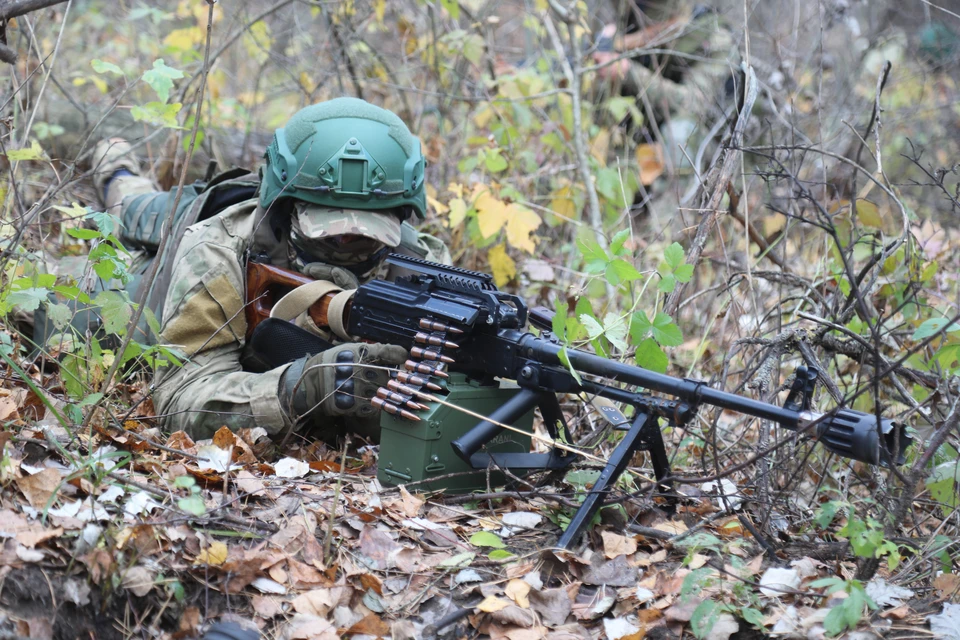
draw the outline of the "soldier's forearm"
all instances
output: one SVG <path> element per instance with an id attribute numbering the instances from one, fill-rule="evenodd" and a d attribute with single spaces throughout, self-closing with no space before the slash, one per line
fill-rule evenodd
<path id="1" fill-rule="evenodd" d="M 289 424 L 287 413 L 280 400 L 280 381 L 286 366 L 259 374 L 240 371 L 236 356 L 218 358 L 214 356 L 209 358 L 198 358 L 201 362 L 187 364 L 182 368 L 169 368 L 158 371 L 154 396 L 162 426 L 168 432 L 183 430 L 196 439 L 211 437 L 224 424 L 232 430 L 262 426 L 271 435 L 282 432 Z"/>

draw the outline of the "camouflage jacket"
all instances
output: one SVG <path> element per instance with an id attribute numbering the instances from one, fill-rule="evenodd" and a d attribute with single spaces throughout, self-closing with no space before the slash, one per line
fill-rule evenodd
<path id="1" fill-rule="evenodd" d="M 218 428 L 225 425 L 232 429 L 262 427 L 272 436 L 291 426 L 291 421 L 279 397 L 279 383 L 287 365 L 262 373 L 245 372 L 241 365 L 246 344 L 245 291 L 245 265 L 249 255 L 266 255 L 273 265 L 290 268 L 285 232 L 272 228 L 255 198 L 232 205 L 214 216 L 188 227 L 183 234 L 173 262 L 162 313 L 161 340 L 182 350 L 188 359 L 181 367 L 170 365 L 156 370 L 154 390 L 155 405 L 163 427 L 169 431 L 182 430 L 197 438 L 211 437 Z M 412 231 L 425 258 L 449 262 L 449 253 L 435 238 Z"/>

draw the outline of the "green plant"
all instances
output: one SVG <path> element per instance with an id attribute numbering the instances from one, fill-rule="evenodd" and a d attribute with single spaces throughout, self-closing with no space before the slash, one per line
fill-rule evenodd
<path id="1" fill-rule="evenodd" d="M 816 588 L 827 587 L 827 596 L 843 590 L 848 596 L 831 609 L 824 621 L 824 628 L 829 635 L 836 636 L 847 630 L 855 629 L 862 618 L 866 608 L 873 610 L 877 609 L 877 604 L 867 595 L 864 584 L 857 580 L 846 580 L 836 577 L 830 577 L 814 581 L 810 586 Z"/>

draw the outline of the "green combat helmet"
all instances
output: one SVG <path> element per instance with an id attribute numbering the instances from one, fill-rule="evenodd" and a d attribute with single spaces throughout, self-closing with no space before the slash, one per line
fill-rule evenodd
<path id="1" fill-rule="evenodd" d="M 262 167 L 260 203 L 265 210 L 283 197 L 338 209 L 361 210 L 412 209 L 421 220 L 425 217 L 426 203 L 424 184 L 425 161 L 421 153 L 420 142 L 396 114 L 359 99 L 339 98 L 304 108 L 295 114 L 284 128 L 278 129 L 265 154 L 266 164 Z"/>

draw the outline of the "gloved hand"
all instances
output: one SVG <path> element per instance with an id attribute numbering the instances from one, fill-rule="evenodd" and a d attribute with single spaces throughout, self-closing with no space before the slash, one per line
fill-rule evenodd
<path id="1" fill-rule="evenodd" d="M 302 270 L 303 274 L 315 279 L 328 281 L 333 283 L 344 290 L 358 289 L 359 285 L 358 277 L 345 268 L 335 266 L 319 262 L 305 264 Z"/>
<path id="2" fill-rule="evenodd" d="M 382 367 L 402 364 L 408 357 L 408 350 L 396 345 L 349 343 L 334 347 L 318 354 L 295 363 L 287 372 L 297 376 L 292 385 L 286 378 L 282 386 L 288 390 L 290 406 L 298 416 L 303 414 L 368 418 L 375 416 L 378 410 L 369 402 L 375 395 L 378 388 L 386 385 L 390 378 L 389 371 L 379 368 L 356 366 L 366 364 Z"/>

